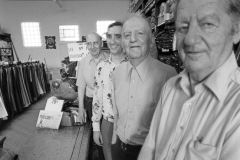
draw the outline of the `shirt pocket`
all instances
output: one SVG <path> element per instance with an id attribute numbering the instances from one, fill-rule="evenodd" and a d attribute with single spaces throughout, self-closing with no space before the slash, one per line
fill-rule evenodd
<path id="1" fill-rule="evenodd" d="M 199 141 L 193 140 L 189 143 L 188 149 L 187 147 L 186 155 L 184 160 L 216 160 L 217 158 L 217 148 L 214 146 L 207 144 L 200 143 Z"/>

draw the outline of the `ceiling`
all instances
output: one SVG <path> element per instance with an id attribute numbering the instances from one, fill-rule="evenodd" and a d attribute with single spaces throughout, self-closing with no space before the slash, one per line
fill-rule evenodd
<path id="1" fill-rule="evenodd" d="M 62 1 L 130 1 L 128 0 L 57 0 L 61 2 Z M 52 0 L 4 0 L 7 1 L 54 1 Z"/>

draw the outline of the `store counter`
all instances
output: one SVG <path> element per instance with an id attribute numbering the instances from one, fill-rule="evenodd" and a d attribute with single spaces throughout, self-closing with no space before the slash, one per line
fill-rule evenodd
<path id="1" fill-rule="evenodd" d="M 89 143 L 90 137 L 91 127 L 90 123 L 89 123 L 82 126 L 62 127 L 58 130 L 48 129 L 44 128 L 38 129 L 35 132 L 27 141 L 19 153 L 19 159 L 22 160 L 87 160 L 88 156 Z"/>

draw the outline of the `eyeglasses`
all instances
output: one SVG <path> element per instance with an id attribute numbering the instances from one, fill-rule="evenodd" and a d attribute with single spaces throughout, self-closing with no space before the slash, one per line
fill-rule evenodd
<path id="1" fill-rule="evenodd" d="M 87 47 L 93 47 L 91 46 L 95 47 L 98 47 L 100 42 L 87 42 Z"/>

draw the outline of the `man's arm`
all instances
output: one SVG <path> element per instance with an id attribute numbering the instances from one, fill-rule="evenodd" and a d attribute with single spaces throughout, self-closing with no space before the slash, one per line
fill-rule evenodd
<path id="1" fill-rule="evenodd" d="M 160 131 L 159 126 L 160 128 L 160 123 L 162 112 L 162 99 L 166 85 L 164 85 L 163 89 L 162 89 L 160 98 L 156 107 L 156 109 L 153 116 L 149 132 L 146 138 L 142 148 L 139 155 L 138 160 L 154 160 L 155 158 L 155 151 L 156 147 L 159 143 L 157 137 L 159 135 L 158 132 Z"/>
<path id="2" fill-rule="evenodd" d="M 238 160 L 240 157 L 240 111 L 238 111 L 232 120 L 230 125 L 229 128 L 228 126 L 229 130 L 226 135 L 225 138 L 220 155 L 220 156 L 219 160 Z"/>
<path id="3" fill-rule="evenodd" d="M 84 98 L 86 86 L 85 79 L 84 81 L 82 66 L 80 62 L 79 63 L 77 72 L 77 77 L 78 93 L 79 105 L 79 109 L 78 118 L 80 123 L 85 123 L 86 121 L 86 112 L 84 108 Z"/>
<path id="4" fill-rule="evenodd" d="M 101 66 L 98 65 L 96 69 L 96 70 L 94 78 L 94 85 L 93 102 L 92 114 L 93 128 L 93 135 L 94 141 L 97 145 L 102 146 L 103 142 L 102 139 L 102 135 L 100 129 L 100 122 L 102 115 L 103 91 L 103 86 L 101 82 Z"/>
<path id="5" fill-rule="evenodd" d="M 139 155 L 138 160 L 154 160 L 153 154 L 154 156 L 154 150 L 148 147 L 144 146 L 143 146 Z"/>
<path id="6" fill-rule="evenodd" d="M 113 131 L 112 140 L 112 144 L 115 144 L 117 140 L 117 136 L 116 132 L 117 128 L 117 124 L 119 117 L 119 116 L 116 104 L 115 97 L 114 87 L 113 82 L 114 84 L 113 80 L 111 85 L 112 85 L 111 89 L 112 87 L 112 100 L 113 106 L 114 118 Z"/>

